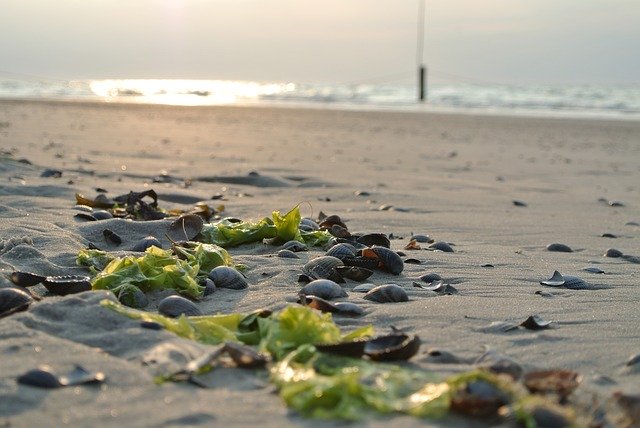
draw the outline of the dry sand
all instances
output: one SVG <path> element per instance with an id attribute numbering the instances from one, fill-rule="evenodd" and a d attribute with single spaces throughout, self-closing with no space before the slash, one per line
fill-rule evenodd
<path id="1" fill-rule="evenodd" d="M 443 375 L 470 368 L 466 365 L 435 364 L 426 352 L 430 348 L 445 349 L 470 362 L 488 346 L 515 359 L 526 368 L 568 368 L 582 373 L 581 397 L 606 403 L 614 390 L 640 394 L 640 367 L 624 365 L 629 357 L 640 352 L 639 267 L 633 260 L 602 257 L 609 247 L 640 257 L 640 122 L 246 107 L 179 107 L 109 104 L 6 101 L 0 103 L 0 148 L 14 159 L 27 158 L 32 164 L 0 160 L 0 287 L 11 286 L 6 276 L 14 269 L 46 274 L 79 273 L 74 256 L 91 241 L 113 250 L 102 241 L 101 232 L 106 226 L 124 237 L 123 249 L 150 233 L 160 237 L 168 221 L 134 223 L 116 219 L 93 223 L 74 220 L 74 192 L 94 197 L 99 186 L 113 195 L 154 188 L 165 207 L 181 208 L 221 193 L 227 216 L 258 220 L 275 209 L 285 211 L 301 201 L 304 215 L 339 214 L 352 231 L 393 233 L 392 248 L 401 250 L 414 232 L 455 244 L 455 252 L 407 251 L 421 265 L 408 264 L 399 278 L 376 272 L 372 283 L 396 282 L 409 290 L 411 302 L 396 304 L 374 304 L 351 292 L 349 299 L 362 305 L 368 313 L 358 319 L 336 319 L 347 328 L 373 323 L 380 333 L 392 325 L 420 335 L 424 343 L 413 363 Z M 153 384 L 155 372 L 199 354 L 205 347 L 164 332 L 150 331 L 97 305 L 104 293 L 90 292 L 68 297 L 47 297 L 26 312 L 0 319 L 0 426 L 89 425 L 151 426 L 192 425 L 317 425 L 288 411 L 265 379 L 219 372 L 218 388 L 200 389 L 188 384 Z M 274 248 L 258 244 L 231 249 L 234 259 L 248 265 L 249 290 L 220 290 L 197 304 L 206 313 L 282 308 L 298 290 L 297 276 L 303 262 L 322 253 L 316 249 L 295 260 L 273 257 Z M 105 385 L 43 390 L 16 384 L 16 376 L 43 363 L 61 372 L 78 364 L 107 374 Z M 482 330 L 493 321 L 521 321 L 533 313 L 553 322 L 551 330 L 493 333 Z M 431 297 L 410 286 L 413 279 L 434 271 L 459 290 L 460 295 Z M 582 277 L 591 286 L 585 290 L 552 289 L 538 284 L 555 270 Z M 452 418 L 437 422 L 396 417 L 367 419 L 366 425 L 441 425 L 476 426 L 476 421 Z M 556 242 L 571 246 L 573 253 L 548 252 L 545 245 Z M 46 167 L 63 170 L 62 178 L 39 177 Z M 152 183 L 162 170 L 175 179 L 174 183 Z M 606 271 L 600 276 L 581 270 L 590 265 Z M 142 364 L 155 351 L 156 364 Z M 621 201 L 624 206 L 609 206 L 605 201 Z M 525 201 L 526 207 L 514 206 L 513 200 Z M 549 298 L 534 293 L 539 290 L 553 294 Z M 190 187 L 182 187 L 183 179 L 192 179 Z M 148 309 L 155 309 L 156 295 Z M 611 232 L 615 239 L 600 236 Z"/>

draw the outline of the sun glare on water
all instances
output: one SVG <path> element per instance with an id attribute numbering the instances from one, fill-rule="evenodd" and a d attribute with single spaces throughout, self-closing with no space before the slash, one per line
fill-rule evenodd
<path id="1" fill-rule="evenodd" d="M 295 90 L 295 85 L 291 83 L 264 83 L 240 81 L 210 80 L 173 80 L 151 79 L 126 79 L 124 80 L 95 80 L 90 82 L 90 89 L 95 95 L 103 98 L 107 101 L 120 101 L 175 105 L 215 105 L 258 102 L 261 97 L 277 95 Z"/>

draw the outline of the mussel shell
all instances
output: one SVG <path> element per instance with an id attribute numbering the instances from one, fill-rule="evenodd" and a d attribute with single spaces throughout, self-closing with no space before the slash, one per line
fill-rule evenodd
<path id="1" fill-rule="evenodd" d="M 72 294 L 88 291 L 92 289 L 90 277 L 77 275 L 66 275 L 64 276 L 47 276 L 42 283 L 44 286 L 50 293 L 62 296 Z"/>
<path id="2" fill-rule="evenodd" d="M 366 247 L 379 246 L 387 248 L 390 248 L 390 241 L 386 235 L 381 233 L 370 233 L 358 237 L 356 240 L 358 243 L 368 246 Z"/>
<path id="3" fill-rule="evenodd" d="M 389 248 L 377 246 L 374 246 L 361 252 L 363 256 L 369 258 L 374 258 L 378 260 L 382 269 L 395 275 L 399 275 L 404 269 L 404 263 L 398 254 Z"/>
<path id="4" fill-rule="evenodd" d="M 607 273 L 603 270 L 597 267 L 593 267 L 593 266 L 591 267 L 587 267 L 582 269 L 582 270 L 590 273 L 599 274 L 603 274 Z"/>
<path id="5" fill-rule="evenodd" d="M 103 231 L 103 235 L 106 241 L 113 244 L 117 246 L 121 244 L 122 240 L 119 235 L 118 235 L 114 232 L 108 229 L 104 229 Z"/>
<path id="6" fill-rule="evenodd" d="M 364 299 L 380 303 L 386 303 L 405 302 L 409 300 L 408 295 L 405 290 L 401 287 L 395 284 L 384 284 L 386 285 L 381 285 L 374 288 L 368 292 L 363 296 Z"/>
<path id="7" fill-rule="evenodd" d="M 348 229 L 337 224 L 334 224 L 329 227 L 328 232 L 335 237 L 340 238 L 350 238 L 351 234 L 348 230 Z"/>
<path id="8" fill-rule="evenodd" d="M 204 283 L 201 283 L 205 288 L 203 295 L 207 296 L 214 293 L 216 290 L 216 286 L 214 282 L 209 278 L 205 278 Z"/>
<path id="9" fill-rule="evenodd" d="M 371 359 L 377 361 L 392 361 L 407 360 L 414 356 L 418 351 L 421 343 L 420 338 L 416 335 L 411 336 L 404 334 L 398 334 L 394 333 L 389 335 L 375 338 L 366 342 L 364 349 L 364 353 Z"/>
<path id="10" fill-rule="evenodd" d="M 338 225 L 346 229 L 348 229 L 346 225 L 341 219 L 338 215 L 332 215 L 325 217 L 319 224 L 319 228 L 328 229 L 333 225 Z"/>
<path id="11" fill-rule="evenodd" d="M 343 342 L 332 344 L 320 344 L 314 345 L 318 351 L 327 353 L 355 358 L 361 358 L 364 354 L 364 348 L 368 341 L 366 340 L 357 340 L 350 342 Z"/>
<path id="12" fill-rule="evenodd" d="M 78 218 L 83 220 L 92 221 L 97 221 L 97 220 L 92 214 L 85 212 L 79 212 L 74 215 L 75 218 Z"/>
<path id="13" fill-rule="evenodd" d="M 343 281 L 342 278 L 336 270 L 336 267 L 343 265 L 343 262 L 338 258 L 330 256 L 322 256 L 311 260 L 303 266 L 303 271 L 313 278 L 320 279 L 330 279 L 336 282 L 339 281 Z"/>
<path id="14" fill-rule="evenodd" d="M 434 240 L 427 235 L 417 234 L 411 236 L 411 239 L 417 241 L 415 242 L 424 243 L 430 243 Z"/>
<path id="15" fill-rule="evenodd" d="M 92 215 L 95 220 L 101 220 L 112 219 L 113 215 L 109 212 L 105 210 L 94 210 L 91 215 Z"/>
<path id="16" fill-rule="evenodd" d="M 165 298 L 158 304 L 158 312 L 163 315 L 173 318 L 181 317 L 181 315 L 192 316 L 199 316 L 203 314 L 198 307 L 191 301 L 183 297 L 174 295 Z"/>
<path id="17" fill-rule="evenodd" d="M 361 282 L 369 278 L 373 273 L 373 271 L 362 267 L 352 266 L 338 266 L 336 269 L 339 274 L 343 277 L 357 282 Z"/>
<path id="18" fill-rule="evenodd" d="M 203 219 L 200 215 L 194 214 L 186 214 L 179 217 L 170 224 L 167 231 L 167 236 L 173 241 L 180 241 L 184 240 L 189 241 L 195 238 L 202 230 L 204 223 Z"/>
<path id="19" fill-rule="evenodd" d="M 218 266 L 210 271 L 208 277 L 215 283 L 216 287 L 233 289 L 238 290 L 244 289 L 248 287 L 248 284 L 245 278 L 240 272 L 233 268 L 226 266 Z"/>
<path id="20" fill-rule="evenodd" d="M 285 249 L 281 249 L 276 253 L 278 257 L 282 258 L 299 259 L 300 257 L 294 252 L 290 250 Z"/>
<path id="21" fill-rule="evenodd" d="M 327 279 L 318 279 L 310 282 L 300 289 L 299 293 L 300 295 L 315 296 L 328 300 L 339 298 L 347 297 L 346 291 L 338 284 L 334 281 Z"/>
<path id="22" fill-rule="evenodd" d="M 441 280 L 440 280 L 429 283 L 427 286 L 421 284 L 417 282 L 413 282 L 413 286 L 422 289 L 434 292 L 443 295 L 453 295 L 458 294 L 458 290 L 454 287 L 449 284 L 445 283 Z"/>
<path id="23" fill-rule="evenodd" d="M 62 386 L 57 375 L 54 374 L 49 366 L 42 366 L 37 369 L 33 369 L 21 375 L 17 379 L 18 383 L 31 386 L 43 388 L 57 388 Z"/>
<path id="24" fill-rule="evenodd" d="M 435 273 L 429 273 L 420 276 L 419 279 L 429 284 L 435 281 L 439 281 L 443 279 L 442 278 L 439 274 Z"/>
<path id="25" fill-rule="evenodd" d="M 376 287 L 376 285 L 372 283 L 365 283 L 355 286 L 352 290 L 352 291 L 360 293 L 366 293 L 370 291 Z"/>
<path id="26" fill-rule="evenodd" d="M 11 281 L 15 284 L 24 287 L 28 287 L 36 285 L 44 281 L 45 277 L 46 276 L 42 276 L 27 272 L 14 271 L 11 275 Z"/>
<path id="27" fill-rule="evenodd" d="M 559 273 L 559 271 L 555 270 L 552 276 L 552 277 L 546 280 L 540 281 L 540 285 L 545 285 L 553 287 L 560 287 L 564 285 L 565 283 L 565 279 L 563 275 Z"/>
<path id="28" fill-rule="evenodd" d="M 427 248 L 434 250 L 445 252 L 454 252 L 453 248 L 447 243 L 443 241 L 439 241 L 429 245 L 429 247 Z"/>
<path id="29" fill-rule="evenodd" d="M 158 248 L 162 248 L 162 245 L 158 239 L 152 236 L 147 237 L 143 238 L 134 244 L 132 251 L 139 252 L 145 252 L 149 247 L 154 246 Z"/>
<path id="30" fill-rule="evenodd" d="M 546 251 L 557 252 L 573 252 L 573 250 L 568 246 L 564 244 L 558 243 L 553 243 L 548 245 L 547 245 L 546 249 L 548 250 Z"/>
<path id="31" fill-rule="evenodd" d="M 133 286 L 128 288 L 123 288 L 116 296 L 121 303 L 130 307 L 137 308 L 145 308 L 148 304 L 148 299 L 145 293 L 137 287 Z"/>
<path id="32" fill-rule="evenodd" d="M 336 314 L 346 316 L 358 317 L 364 314 L 364 309 L 358 305 L 354 303 L 350 302 L 338 302 L 333 305 L 337 308 Z"/>
<path id="33" fill-rule="evenodd" d="M 33 300 L 29 294 L 16 288 L 2 288 L 0 291 L 0 318 L 10 315 L 14 313 L 26 310 Z"/>
<path id="34" fill-rule="evenodd" d="M 622 257 L 623 255 L 623 253 L 619 250 L 612 248 L 608 248 L 604 254 L 605 257 L 616 258 Z"/>
<path id="35" fill-rule="evenodd" d="M 62 386 L 72 386 L 90 383 L 97 383 L 105 381 L 105 375 L 101 372 L 97 372 L 93 373 L 88 371 L 80 366 L 76 366 L 73 370 L 65 375 L 59 377 L 59 381 Z"/>
<path id="36" fill-rule="evenodd" d="M 564 277 L 565 283 L 564 282 L 564 287 L 570 289 L 585 289 L 589 288 L 589 285 L 582 279 L 576 276 L 569 275 L 565 275 Z"/>
<path id="37" fill-rule="evenodd" d="M 319 227 L 318 223 L 311 219 L 306 217 L 305 217 L 300 220 L 299 228 L 300 230 L 309 231 L 314 231 L 319 229 Z"/>
<path id="38" fill-rule="evenodd" d="M 369 270 L 373 270 L 378 268 L 380 264 L 378 258 L 368 258 L 361 256 L 354 257 L 347 257 L 343 259 L 343 263 L 347 266 L 354 266 L 367 269 Z"/>
<path id="39" fill-rule="evenodd" d="M 354 246 L 348 243 L 337 243 L 330 248 L 326 251 L 325 255 L 335 257 L 343 261 L 345 258 L 354 257 L 356 256 L 356 250 Z"/>
<path id="40" fill-rule="evenodd" d="M 291 240 L 286 242 L 281 246 L 282 251 L 283 250 L 288 250 L 294 252 L 308 251 L 308 249 L 307 245 L 299 241 L 295 240 Z"/>

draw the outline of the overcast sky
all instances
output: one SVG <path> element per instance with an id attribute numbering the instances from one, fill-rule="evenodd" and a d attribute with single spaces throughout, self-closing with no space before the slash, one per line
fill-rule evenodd
<path id="1" fill-rule="evenodd" d="M 0 5 L 0 72 L 12 72 L 56 78 L 179 78 L 278 81 L 343 82 L 385 81 L 404 75 L 410 77 L 415 69 L 418 0 L 21 0 L 1 0 Z M 427 0 L 425 59 L 434 80 L 512 83 L 619 83 L 640 82 L 640 0 Z"/>

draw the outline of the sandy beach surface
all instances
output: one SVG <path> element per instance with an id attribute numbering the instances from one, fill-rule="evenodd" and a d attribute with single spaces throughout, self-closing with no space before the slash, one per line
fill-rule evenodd
<path id="1" fill-rule="evenodd" d="M 627 365 L 629 358 L 640 353 L 640 122 L 253 107 L 188 107 L 62 102 L 1 101 L 0 116 L 0 287 L 12 287 L 8 274 L 17 269 L 48 276 L 87 272 L 74 264 L 77 253 L 91 242 L 110 250 L 117 249 L 103 241 L 102 232 L 106 227 L 121 235 L 125 250 L 150 233 L 169 246 L 163 235 L 169 221 L 136 222 L 114 219 L 88 223 L 75 218 L 75 192 L 94 198 L 99 187 L 112 196 L 154 188 L 164 208 L 187 208 L 199 200 L 226 207 L 223 215 L 256 220 L 300 203 L 302 215 L 316 218 L 320 211 L 341 216 L 351 231 L 392 233 L 391 247 L 422 263 L 406 265 L 400 276 L 377 272 L 368 281 L 378 284 L 393 282 L 406 288 L 410 302 L 380 304 L 361 299 L 362 295 L 351 291 L 347 300 L 360 304 L 367 313 L 359 318 L 334 318 L 345 329 L 372 324 L 382 334 L 394 326 L 421 337 L 423 345 L 411 364 L 442 376 L 470 369 L 487 348 L 508 356 L 528 370 L 552 368 L 574 369 L 584 377 L 574 399 L 586 407 L 607 409 L 612 424 L 621 416 L 611 397 L 613 393 L 640 394 L 640 363 Z M 335 425 L 302 418 L 286 407 L 265 377 L 221 370 L 212 372 L 211 388 L 205 389 L 186 383 L 154 384 L 154 374 L 200 355 L 207 347 L 163 331 L 142 330 L 137 322 L 98 306 L 107 292 L 90 292 L 63 297 L 49 296 L 41 285 L 32 291 L 45 297 L 25 311 L 0 320 L 0 426 L 188 426 L 192 425 L 265 426 Z M 315 248 L 296 259 L 274 257 L 277 248 L 259 243 L 229 249 L 235 261 L 247 265 L 248 290 L 219 290 L 196 304 L 205 314 L 281 309 L 296 297 L 302 264 L 324 252 Z M 15 377 L 44 363 L 61 373 L 77 365 L 106 373 L 104 384 L 45 390 L 18 384 Z M 373 426 L 478 426 L 479 421 L 453 416 L 443 420 L 372 416 L 361 423 Z M 437 296 L 412 286 L 420 274 L 439 273 L 459 294 Z M 452 244 L 453 253 L 403 249 L 413 232 Z M 534 313 L 552 322 L 550 329 L 498 331 L 492 322 L 521 322 Z M 539 285 L 555 271 L 582 278 L 588 285 L 578 290 Z M 459 364 L 442 364 L 428 352 L 434 349 L 450 352 L 459 358 Z M 568 245 L 573 252 L 551 252 L 545 248 L 554 242 Z M 626 258 L 603 257 L 608 248 L 620 250 Z M 41 177 L 46 168 L 63 171 L 61 177 Z M 158 300 L 170 293 L 151 296 L 148 310 L 156 310 Z M 605 274 L 585 272 L 586 267 L 599 267 Z"/>

